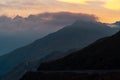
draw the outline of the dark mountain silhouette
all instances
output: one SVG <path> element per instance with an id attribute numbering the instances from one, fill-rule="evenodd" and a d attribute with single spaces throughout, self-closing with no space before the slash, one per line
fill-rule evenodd
<path id="1" fill-rule="evenodd" d="M 75 52 L 69 55 L 68 56 L 55 61 L 50 62 L 42 64 L 39 68 L 38 70 L 81 70 L 88 69 L 90 70 L 103 69 L 101 70 L 106 69 L 104 70 L 109 69 L 107 70 L 116 69 L 116 70 L 120 69 L 120 32 L 118 32 L 118 33 L 110 37 L 106 37 L 96 41 L 96 42 L 81 50 L 77 52 Z"/>
<path id="2" fill-rule="evenodd" d="M 58 51 L 59 52 L 66 53 L 67 51 L 71 49 L 75 49 L 77 50 L 82 48 L 95 41 L 95 40 L 104 36 L 107 36 L 113 34 L 116 30 L 113 29 L 107 26 L 106 25 L 99 22 L 87 21 L 80 21 L 78 20 L 73 24 L 66 27 L 54 33 L 50 34 L 45 37 L 38 40 L 37 40 L 31 44 L 27 45 L 27 46 L 17 49 L 10 53 L 6 55 L 0 57 L 0 75 L 4 75 L 9 72 L 14 71 L 18 65 L 19 65 L 23 66 L 21 64 L 28 65 L 29 62 L 39 61 L 42 60 L 49 59 L 48 55 L 49 55 L 54 52 Z M 57 56 L 57 54 L 60 56 L 60 54 L 59 53 L 56 53 L 55 56 Z M 25 70 L 22 71 L 25 72 L 27 68 L 22 68 L 25 69 Z M 67 54 L 61 55 L 64 56 L 68 54 L 68 53 Z M 51 58 L 54 59 L 54 58 L 55 57 Z M 20 72 L 22 73 L 21 70 Z M 40 65 L 40 62 L 39 63 Z M 30 68 L 30 65 L 29 66 Z M 27 66 L 24 66 L 25 67 Z"/>
<path id="3" fill-rule="evenodd" d="M 120 43 L 120 32 L 118 32 L 118 33 L 110 37 L 106 37 L 96 41 L 96 42 L 81 50 L 76 52 L 74 52 L 67 56 L 63 58 L 53 61 L 41 64 L 38 70 L 39 71 L 32 72 L 34 71 L 30 72 L 30 71 L 25 74 L 20 80 L 119 80 L 120 78 Z"/>
<path id="4" fill-rule="evenodd" d="M 19 80 L 120 80 L 120 73 L 118 72 L 114 72 L 104 73 L 100 74 L 102 73 L 79 73 L 75 72 L 77 73 L 73 72 L 51 72 L 53 73 L 49 72 L 51 73 L 47 72 L 27 72 L 25 76 Z"/>

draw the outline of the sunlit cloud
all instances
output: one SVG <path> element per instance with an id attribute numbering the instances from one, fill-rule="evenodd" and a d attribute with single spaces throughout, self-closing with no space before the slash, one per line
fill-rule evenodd
<path id="1" fill-rule="evenodd" d="M 31 0 L 0 0 L 0 5 L 4 6 L 2 7 L 8 6 L 10 8 L 20 8 L 18 9 L 22 8 L 20 9 L 24 8 L 28 8 L 33 7 L 31 8 L 38 7 L 41 5 L 42 6 L 49 6 L 47 5 L 51 6 L 49 5 L 57 6 L 54 4 L 59 4 L 64 5 L 61 3 L 59 2 L 70 3 L 71 5 L 74 4 L 84 4 L 82 5 L 89 4 L 87 5 L 92 4 L 93 6 L 97 6 L 95 5 L 100 6 L 102 5 L 103 9 L 104 8 L 115 10 L 119 10 L 120 8 L 120 0 L 43 0 L 45 1 L 41 0 L 33 0 L 35 1 Z"/>
<path id="2" fill-rule="evenodd" d="M 103 6 L 106 8 L 114 10 L 120 10 L 120 0 L 105 0 L 106 4 Z"/>
<path id="3" fill-rule="evenodd" d="M 85 4 L 86 2 L 86 0 L 58 0 L 58 1 L 70 3 L 77 4 Z M 89 0 L 92 1 L 94 0 Z"/>
<path id="4" fill-rule="evenodd" d="M 89 2 L 94 2 L 93 3 L 97 1 L 99 2 L 103 2 L 104 3 L 103 6 L 105 8 L 115 10 L 119 10 L 120 8 L 120 0 L 56 0 L 59 1 L 73 4 L 89 4 Z M 92 3 L 90 3 L 90 4 L 91 4 Z"/>

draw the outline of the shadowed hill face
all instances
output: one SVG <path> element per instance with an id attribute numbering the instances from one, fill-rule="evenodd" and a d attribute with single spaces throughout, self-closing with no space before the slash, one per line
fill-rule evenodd
<path id="1" fill-rule="evenodd" d="M 38 70 L 75 70 L 92 69 L 120 69 L 120 32 L 118 32 L 118 33 L 110 37 L 103 38 L 99 40 L 85 48 L 77 52 L 75 52 L 69 55 L 68 56 L 55 61 L 50 62 L 42 64 L 39 68 Z"/>
<path id="2" fill-rule="evenodd" d="M 21 48 L 15 50 L 9 54 L 4 56 L 0 57 L 0 75 L 5 74 L 10 71 L 12 70 L 18 65 L 24 62 L 25 63 L 32 61 L 33 61 L 44 58 L 44 60 L 46 56 L 52 52 L 57 51 L 65 52 L 69 50 L 70 49 L 80 49 L 95 41 L 95 40 L 104 36 L 110 35 L 114 33 L 115 31 L 114 29 L 110 28 L 104 24 L 98 22 L 82 21 L 78 21 L 73 24 L 62 29 L 54 33 L 50 34 L 45 37 L 41 39 L 37 40 L 31 44 Z M 66 55 L 65 53 L 64 55 Z M 47 58 L 48 60 L 48 57 Z"/>
<path id="3" fill-rule="evenodd" d="M 119 80 L 120 79 L 120 75 L 119 77 L 120 73 L 119 72 L 115 72 L 101 73 L 103 74 L 97 73 L 90 73 L 92 74 L 88 73 L 82 73 L 68 72 L 28 72 L 19 80 Z"/>

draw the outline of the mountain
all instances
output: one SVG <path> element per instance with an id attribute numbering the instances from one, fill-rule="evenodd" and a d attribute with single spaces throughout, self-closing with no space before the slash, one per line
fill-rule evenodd
<path id="1" fill-rule="evenodd" d="M 34 15 L 28 15 L 28 17 L 24 17 L 17 15 L 16 16 L 12 18 L 7 16 L 0 16 L 0 56 L 8 53 L 18 48 L 29 44 L 35 40 L 42 38 L 42 37 L 47 35 L 48 34 L 52 32 L 54 32 L 60 29 L 69 24 L 71 24 L 75 21 L 79 19 L 85 20 L 94 21 L 97 19 L 95 16 L 86 14 L 79 13 L 63 12 L 44 12 L 46 13 L 42 13 Z"/>
<path id="2" fill-rule="evenodd" d="M 114 35 L 109 37 L 106 37 L 96 41 L 96 42 L 81 50 L 73 53 L 69 55 L 68 56 L 55 61 L 50 62 L 42 64 L 39 68 L 38 70 L 119 70 L 120 68 L 120 32 L 119 32 Z"/>
<path id="3" fill-rule="evenodd" d="M 39 71 L 30 71 L 25 74 L 20 80 L 119 80 L 120 78 L 120 70 L 119 72 L 120 66 L 120 32 L 118 32 L 118 33 L 112 36 L 103 38 L 99 40 L 96 41 L 96 42 L 81 50 L 76 52 L 74 52 L 67 56 L 60 59 L 56 60 L 41 64 L 38 70 Z"/>
<path id="4" fill-rule="evenodd" d="M 120 73 L 118 72 L 112 72 L 104 73 L 106 72 L 100 73 L 95 73 L 97 72 L 93 73 L 89 73 L 91 72 L 86 73 L 72 72 L 27 72 L 25 76 L 22 76 L 24 77 L 19 80 L 120 80 Z"/>
<path id="5" fill-rule="evenodd" d="M 11 70 L 12 71 L 16 70 L 14 71 L 20 72 L 18 71 L 17 71 L 16 67 L 20 66 L 18 65 L 23 66 L 20 64 L 24 64 L 25 65 L 21 73 L 25 72 L 27 67 L 28 63 L 33 62 L 37 62 L 38 60 L 40 65 L 41 60 L 49 59 L 48 55 L 49 55 L 54 52 L 60 52 L 65 53 L 71 49 L 75 49 L 77 50 L 82 48 L 95 41 L 96 39 L 113 34 L 115 31 L 116 33 L 116 29 L 111 28 L 102 23 L 98 22 L 88 21 L 81 21 L 79 20 L 77 21 L 71 25 L 67 25 L 69 26 L 63 28 L 63 29 L 56 31 L 58 32 L 52 33 L 50 34 L 40 39 L 39 39 L 28 45 L 17 49 L 6 55 L 0 57 L 0 74 L 1 76 L 5 75 L 4 76 L 9 73 L 12 74 Z M 60 57 L 60 55 L 61 54 L 57 53 L 52 56 L 57 55 L 55 56 L 59 55 Z M 62 55 L 62 56 L 66 56 L 68 53 L 66 54 Z M 52 61 L 54 58 L 53 56 Z"/>

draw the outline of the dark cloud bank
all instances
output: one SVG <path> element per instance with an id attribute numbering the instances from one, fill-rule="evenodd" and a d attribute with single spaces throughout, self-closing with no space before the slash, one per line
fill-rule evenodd
<path id="1" fill-rule="evenodd" d="M 80 14 L 75 13 L 65 12 L 60 12 L 56 13 L 44 13 L 36 15 L 29 15 L 28 17 L 24 18 L 20 16 L 17 16 L 13 18 L 10 18 L 6 16 L 1 16 L 0 19 L 0 45 L 1 43 L 0 48 L 0 54 L 3 54 L 8 52 L 12 50 L 21 46 L 23 46 L 31 42 L 36 39 L 40 38 L 52 32 L 54 32 L 62 28 L 67 25 L 69 25 L 76 21 L 76 20 L 87 21 L 92 21 L 94 22 L 98 20 L 98 18 L 97 18 L 93 15 L 84 14 L 78 13 Z"/>
<path id="2" fill-rule="evenodd" d="M 35 31 L 42 33 L 40 32 L 44 33 L 48 33 L 52 31 L 54 31 L 61 28 L 65 25 L 67 25 L 73 23 L 74 21 L 79 19 L 80 20 L 95 21 L 97 18 L 96 17 L 92 15 L 82 14 L 78 14 L 66 12 L 62 12 L 58 13 L 45 13 L 37 15 L 31 15 L 25 18 L 18 16 L 16 16 L 16 17 L 12 19 L 8 17 L 4 16 L 1 16 L 0 19 L 0 32 L 7 34 L 8 32 L 8 34 L 17 33 L 21 34 L 21 32 L 29 33 L 30 31 L 34 32 L 33 31 L 37 32 Z"/>

